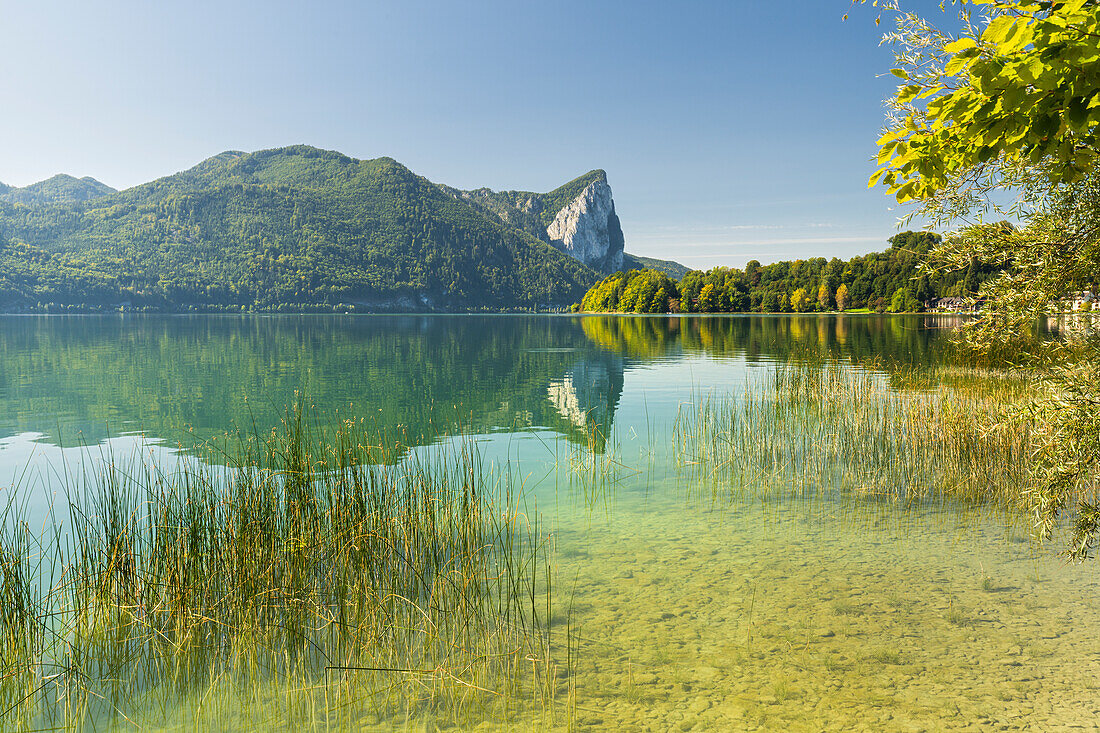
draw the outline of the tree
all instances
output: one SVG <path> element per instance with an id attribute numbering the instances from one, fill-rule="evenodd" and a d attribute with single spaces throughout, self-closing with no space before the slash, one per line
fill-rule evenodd
<path id="1" fill-rule="evenodd" d="M 665 313 L 669 312 L 669 297 L 663 285 L 655 293 L 649 304 L 648 313 Z"/>
<path id="2" fill-rule="evenodd" d="M 757 260 L 753 259 L 746 263 L 745 273 L 751 286 L 755 286 L 759 284 L 761 277 L 761 263 Z"/>
<path id="3" fill-rule="evenodd" d="M 962 335 L 962 343 L 985 354 L 1002 354 L 1017 361 L 1031 353 L 1040 391 L 1029 407 L 1036 444 L 1033 485 L 1021 496 L 1032 514 L 1037 537 L 1050 539 L 1060 517 L 1069 511 L 1074 519 L 1067 556 L 1079 560 L 1090 556 L 1100 536 L 1100 507 L 1092 497 L 1100 481 L 1100 351 L 1095 341 L 1082 336 L 1055 343 L 1035 343 L 1030 337 L 1036 316 L 1052 311 L 1063 292 L 1095 281 L 1100 270 L 1100 110 L 1100 1 L 960 0 L 962 29 L 955 37 L 936 30 L 927 20 L 903 11 L 891 0 L 887 7 L 895 13 L 897 31 L 889 36 L 899 66 L 892 72 L 903 81 L 892 100 L 893 113 L 879 142 L 878 168 L 869 183 L 885 185 L 899 202 L 918 201 L 918 212 L 941 224 L 997 209 L 1021 218 L 1020 227 L 978 221 L 953 232 L 930 252 L 927 271 L 967 269 L 963 287 L 972 290 L 978 268 L 1001 268 L 1001 274 L 977 288 L 986 301 L 979 318 L 968 324 Z M 988 22 L 971 19 L 971 7 L 980 5 Z"/>
<path id="4" fill-rule="evenodd" d="M 700 312 L 716 312 L 718 309 L 718 293 L 714 283 L 707 283 L 701 290 L 698 301 L 698 308 Z"/>
<path id="5" fill-rule="evenodd" d="M 920 310 L 920 305 L 910 290 L 904 286 L 896 290 L 892 297 L 889 311 L 894 313 L 913 312 Z"/>
<path id="6" fill-rule="evenodd" d="M 971 260 L 963 282 L 963 288 L 966 295 L 973 295 L 977 293 L 979 288 L 978 271 L 979 265 L 976 257 Z"/>
<path id="7" fill-rule="evenodd" d="M 796 312 L 803 312 L 808 310 L 811 300 L 810 296 L 805 288 L 799 288 L 791 293 L 790 302 L 792 310 Z"/>
<path id="8" fill-rule="evenodd" d="M 800 288 L 807 291 L 808 302 L 804 310 L 828 310 L 834 306 L 835 292 L 845 287 L 844 308 L 861 307 L 882 297 L 888 305 L 899 286 L 916 292 L 920 301 L 947 295 L 958 295 L 963 287 L 964 272 L 921 272 L 921 261 L 941 240 L 939 236 L 926 232 L 903 232 L 891 238 L 889 250 L 844 260 L 816 258 L 795 262 L 781 261 L 764 266 L 749 264 L 753 274 L 728 267 L 715 267 L 705 271 L 690 271 L 677 283 L 660 271 L 640 270 L 612 274 L 592 287 L 582 300 L 582 310 L 608 312 L 652 312 L 656 307 L 654 297 L 663 287 L 670 303 L 675 299 L 683 312 L 743 312 L 747 311 L 786 312 L 793 310 L 789 295 Z M 978 286 L 998 275 L 999 268 L 982 264 L 971 271 L 971 281 Z M 0 250 L 0 272 L 7 265 Z M 712 286 L 703 299 L 703 291 L 708 285 Z"/>
<path id="9" fill-rule="evenodd" d="M 891 70 L 902 82 L 891 102 L 895 112 L 886 132 L 879 140 L 879 167 L 870 182 L 886 185 L 899 201 L 938 201 L 961 213 L 972 208 L 974 194 L 983 194 L 1031 175 L 1033 165 L 1042 164 L 1042 176 L 1051 185 L 1077 181 L 1092 170 L 1100 153 L 1100 109 L 1093 103 L 1100 88 L 1100 63 L 1096 39 L 1100 33 L 1100 4 L 1093 0 L 1042 2 L 1031 0 L 960 0 L 962 31 L 956 38 L 941 32 L 917 15 L 900 11 L 894 2 L 898 31 L 887 37 L 897 48 L 898 68 Z M 988 25 L 972 18 L 970 6 L 980 6 L 989 20 Z"/>
<path id="10" fill-rule="evenodd" d="M 844 311 L 848 308 L 848 289 L 847 285 L 842 283 L 837 289 L 835 297 L 837 310 Z"/>

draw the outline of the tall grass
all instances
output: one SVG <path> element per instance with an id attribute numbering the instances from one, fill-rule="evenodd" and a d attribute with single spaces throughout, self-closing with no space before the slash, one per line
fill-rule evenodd
<path id="1" fill-rule="evenodd" d="M 382 465 L 361 423 L 347 421 L 325 430 L 296 409 L 277 431 L 211 447 L 222 460 L 190 461 L 168 472 L 149 460 L 112 461 L 69 480 L 67 518 L 43 537 L 34 535 L 21 521 L 17 505 L 10 503 L 0 544 L 0 728 L 14 730 L 51 727 L 184 725 L 206 727 L 357 727 L 370 723 L 418 720 L 450 724 L 521 715 L 546 721 L 552 713 L 555 670 L 548 622 L 553 611 L 547 546 L 535 513 L 526 511 L 506 467 L 487 467 L 470 444 L 457 444 L 421 459 L 416 453 L 393 465 Z"/>
<path id="2" fill-rule="evenodd" d="M 809 495 L 869 496 L 908 502 L 947 498 L 1016 508 L 1029 480 L 1030 432 L 1027 423 L 1002 421 L 1003 411 L 1021 390 L 989 379 L 970 381 L 953 372 L 948 380 L 957 386 L 947 387 L 934 380 L 912 379 L 911 389 L 893 387 L 879 374 L 821 362 L 779 365 L 764 380 L 748 384 L 742 395 L 723 398 L 701 397 L 680 407 L 674 430 L 676 457 L 681 469 L 713 480 L 712 487 L 762 495 L 791 490 Z"/>

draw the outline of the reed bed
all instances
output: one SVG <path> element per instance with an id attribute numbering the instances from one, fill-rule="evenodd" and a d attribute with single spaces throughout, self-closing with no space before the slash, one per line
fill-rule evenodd
<path id="1" fill-rule="evenodd" d="M 709 479 L 712 492 L 721 489 L 765 498 L 789 491 L 808 497 L 830 496 L 872 498 L 910 503 L 948 499 L 1015 510 L 1030 479 L 1031 431 L 1026 421 L 1004 421 L 1005 410 L 1025 392 L 1013 378 L 984 379 L 952 372 L 946 380 L 902 375 L 892 386 L 882 374 L 826 362 L 777 365 L 765 379 L 748 384 L 742 394 L 724 398 L 702 397 L 681 406 L 673 431 L 677 465 L 695 478 Z"/>
<path id="2" fill-rule="evenodd" d="M 621 447 L 618 442 L 612 442 L 607 435 L 610 431 L 607 425 L 596 423 L 586 427 L 586 444 L 569 443 L 568 482 L 570 489 L 576 491 L 587 507 L 593 508 L 599 505 L 610 514 L 616 489 L 626 478 L 637 475 L 638 471 L 625 464 L 621 457 Z"/>
<path id="3" fill-rule="evenodd" d="M 54 531 L 36 535 L 21 520 L 18 506 L 9 501 L 0 542 L 0 730 L 84 727 L 355 728 L 371 724 L 460 726 L 489 718 L 548 723 L 554 712 L 553 691 L 561 676 L 553 657 L 549 621 L 553 613 L 548 547 L 534 512 L 526 511 L 506 467 L 486 467 L 472 445 L 459 443 L 385 466 L 360 423 L 349 421 L 324 431 L 297 409 L 276 431 L 210 447 L 222 460 L 191 460 L 168 472 L 146 459 L 110 460 L 69 480 L 67 505 L 58 509 Z"/>

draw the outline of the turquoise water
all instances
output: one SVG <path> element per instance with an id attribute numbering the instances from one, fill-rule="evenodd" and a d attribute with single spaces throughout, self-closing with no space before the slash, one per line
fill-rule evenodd
<path id="1" fill-rule="evenodd" d="M 68 470 L 138 451 L 160 465 L 197 460 L 189 446 L 228 432 L 274 426 L 296 400 L 310 404 L 317 415 L 365 416 L 379 436 L 399 436 L 409 452 L 428 454 L 462 435 L 476 442 L 488 465 L 512 467 L 549 543 L 557 609 L 558 665 L 553 717 L 525 708 L 486 708 L 484 725 L 491 728 L 566 727 L 633 730 L 912 730 L 1094 727 L 1100 713 L 1100 579 L 1091 566 L 1068 566 L 1028 541 L 1025 522 L 978 507 L 939 502 L 913 506 L 777 493 L 769 499 L 717 491 L 676 465 L 672 427 L 681 405 L 707 394 L 736 396 L 777 364 L 825 358 L 851 369 L 870 370 L 888 384 L 941 361 L 950 321 L 914 317 L 569 317 L 509 316 L 257 317 L 3 317 L 0 327 L 0 491 L 18 491 L 43 525 Z M 259 693 L 252 708 L 201 721 L 213 727 L 321 728 L 333 719 L 324 710 L 293 714 Z M 353 720 L 350 728 L 431 730 L 455 727 L 448 716 L 390 712 Z M 146 723 L 174 727 L 172 712 Z"/>

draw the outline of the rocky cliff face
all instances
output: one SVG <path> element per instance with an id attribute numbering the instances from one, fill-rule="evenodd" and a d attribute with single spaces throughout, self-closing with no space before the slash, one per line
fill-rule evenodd
<path id="1" fill-rule="evenodd" d="M 440 186 L 444 192 L 495 216 L 508 225 L 524 230 L 600 272 L 607 273 L 621 269 L 624 263 L 623 249 L 624 239 L 605 172 L 597 168 L 547 193 L 536 193 L 524 191 L 496 191 L 486 188 L 469 191 Z"/>
<path id="2" fill-rule="evenodd" d="M 619 220 L 616 214 L 611 188 L 602 178 L 593 181 L 574 199 L 558 212 L 546 231 L 551 244 L 585 264 L 601 272 L 611 272 L 622 268 L 624 239 Z"/>

